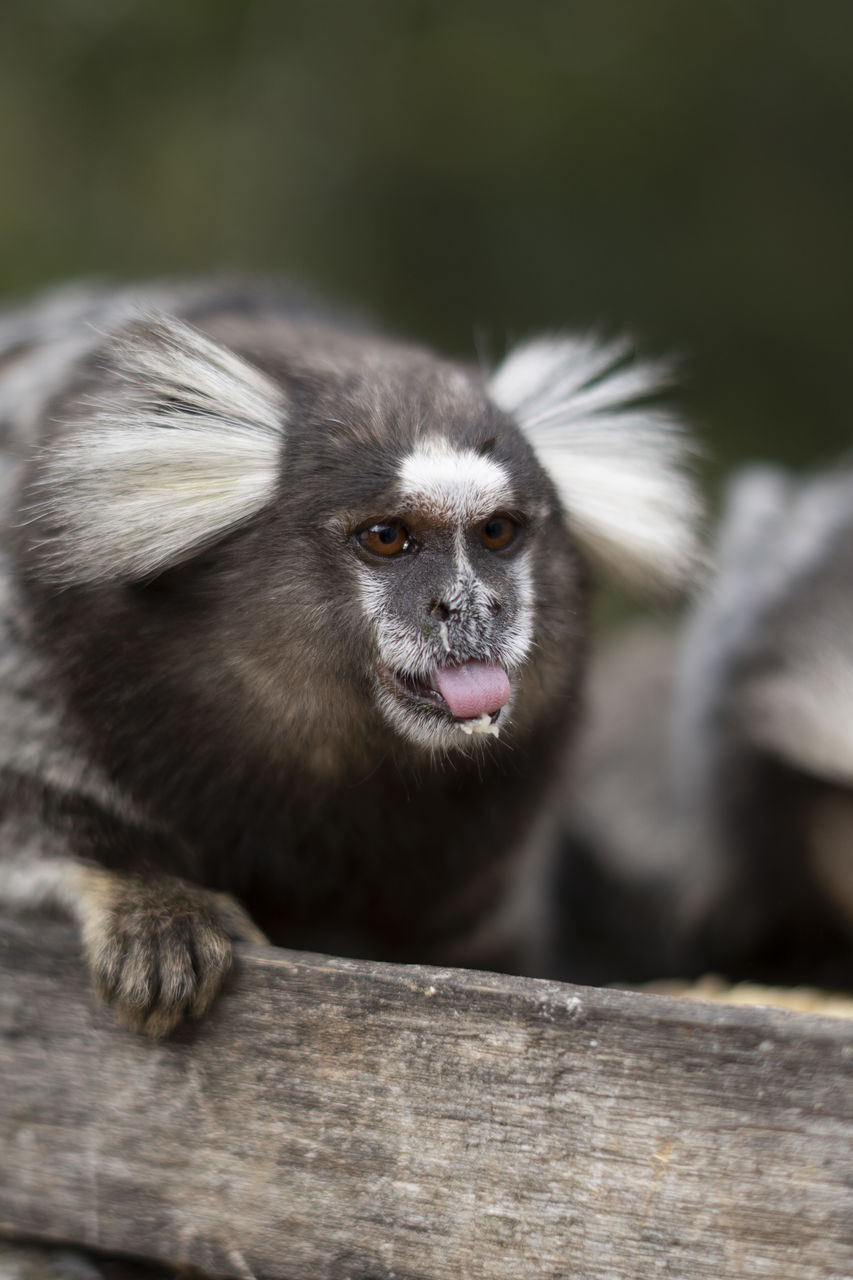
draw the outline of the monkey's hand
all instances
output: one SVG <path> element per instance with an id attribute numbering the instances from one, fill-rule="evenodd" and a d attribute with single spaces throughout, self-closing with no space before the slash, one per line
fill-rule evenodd
<path id="1" fill-rule="evenodd" d="M 89 867 L 79 867 L 79 886 L 75 907 L 94 984 L 101 998 L 112 1005 L 121 1023 L 157 1038 L 166 1035 L 186 1018 L 199 1018 L 215 998 L 232 964 L 231 939 L 263 944 L 267 940 L 240 905 L 228 894 L 215 892 L 170 875 L 130 875 Z"/>

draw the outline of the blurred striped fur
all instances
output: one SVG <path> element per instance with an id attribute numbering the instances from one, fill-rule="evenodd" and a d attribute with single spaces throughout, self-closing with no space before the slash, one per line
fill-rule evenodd
<path id="1" fill-rule="evenodd" d="M 739 473 L 731 483 L 717 540 L 715 572 L 679 631 L 645 623 L 631 626 L 599 657 L 592 671 L 590 721 L 579 743 L 573 782 L 566 800 L 566 889 L 581 876 L 594 886 L 611 943 L 607 971 L 591 971 L 594 979 L 696 974 L 713 968 L 734 977 L 847 986 L 853 984 L 853 474 L 846 467 L 802 479 L 767 466 Z M 565 923 L 566 965 L 573 966 L 572 921 Z"/>

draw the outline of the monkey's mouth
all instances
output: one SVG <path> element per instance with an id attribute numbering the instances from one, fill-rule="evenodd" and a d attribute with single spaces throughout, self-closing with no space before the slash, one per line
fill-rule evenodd
<path id="1" fill-rule="evenodd" d="M 402 672 L 390 673 L 395 694 L 411 704 L 435 709 L 455 722 L 463 725 L 472 723 L 495 724 L 511 695 L 511 685 L 506 671 L 499 665 L 483 661 L 471 661 L 461 664 L 436 668 L 428 678 L 421 677 Z"/>

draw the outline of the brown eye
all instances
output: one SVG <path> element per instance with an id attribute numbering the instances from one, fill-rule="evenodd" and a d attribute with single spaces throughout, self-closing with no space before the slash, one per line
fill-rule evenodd
<path id="1" fill-rule="evenodd" d="M 399 522 L 388 522 L 373 525 L 357 534 L 359 541 L 363 547 L 374 554 L 386 557 L 394 556 L 408 549 L 412 545 L 409 530 Z"/>
<path id="2" fill-rule="evenodd" d="M 513 542 L 518 530 L 518 526 L 514 520 L 504 516 L 496 516 L 485 523 L 481 528 L 480 535 L 483 544 L 489 551 L 499 551 L 505 549 Z"/>

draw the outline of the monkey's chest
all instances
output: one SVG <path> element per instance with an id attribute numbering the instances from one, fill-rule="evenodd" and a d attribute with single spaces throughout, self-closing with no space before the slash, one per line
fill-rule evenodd
<path id="1" fill-rule="evenodd" d="M 410 792 L 397 797 L 367 792 L 355 804 L 353 796 L 341 797 L 323 807 L 290 814 L 285 829 L 253 833 L 243 841 L 236 875 L 220 877 L 238 895 L 273 942 L 283 945 L 379 959 L 426 960 L 442 952 L 443 941 L 473 935 L 496 910 L 505 894 L 508 872 L 523 845 L 530 814 L 522 795 L 493 797 L 487 787 L 444 794 Z"/>

